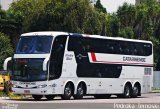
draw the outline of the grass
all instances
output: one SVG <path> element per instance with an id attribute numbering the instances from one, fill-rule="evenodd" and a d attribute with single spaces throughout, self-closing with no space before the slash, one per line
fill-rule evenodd
<path id="1" fill-rule="evenodd" d="M 152 91 L 150 92 L 156 93 L 160 93 L 160 88 L 152 88 Z"/>
<path id="2" fill-rule="evenodd" d="M 9 97 L 11 99 L 22 99 L 24 97 L 22 95 L 10 94 Z"/>
<path id="3" fill-rule="evenodd" d="M 5 92 L 1 91 L 0 92 L 0 97 L 7 97 L 8 96 Z"/>
<path id="4" fill-rule="evenodd" d="M 7 94 L 6 92 L 0 91 L 0 97 L 9 97 L 11 99 L 22 99 L 24 97 L 21 95 L 16 95 L 11 93 Z"/>

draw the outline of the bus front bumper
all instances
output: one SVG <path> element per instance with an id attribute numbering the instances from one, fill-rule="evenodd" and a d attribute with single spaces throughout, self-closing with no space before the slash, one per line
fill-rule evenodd
<path id="1" fill-rule="evenodd" d="M 12 88 L 13 95 L 14 94 L 20 94 L 33 95 L 31 94 L 38 95 L 47 95 L 48 93 L 49 92 L 45 89 L 26 89 L 16 88 Z"/>

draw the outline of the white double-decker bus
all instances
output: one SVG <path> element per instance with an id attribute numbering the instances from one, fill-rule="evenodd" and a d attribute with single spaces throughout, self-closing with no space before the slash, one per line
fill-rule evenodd
<path id="1" fill-rule="evenodd" d="M 22 34 L 19 40 L 14 56 L 6 59 L 4 63 L 4 70 L 12 70 L 12 76 L 11 78 L 12 82 L 12 87 L 13 93 L 18 94 L 28 94 L 32 95 L 35 100 L 40 100 L 44 96 L 49 100 L 53 99 L 56 96 L 60 96 L 64 99 L 70 99 L 72 96 L 76 99 L 80 99 L 87 95 L 92 95 L 97 98 L 106 98 L 112 95 L 116 95 L 119 97 L 125 97 L 125 98 L 141 96 L 141 93 L 146 93 L 150 91 L 152 87 L 153 67 L 153 50 L 152 43 L 149 41 L 136 40 L 121 38 L 114 38 L 95 35 L 74 34 L 70 33 L 60 32 L 34 32 Z"/>

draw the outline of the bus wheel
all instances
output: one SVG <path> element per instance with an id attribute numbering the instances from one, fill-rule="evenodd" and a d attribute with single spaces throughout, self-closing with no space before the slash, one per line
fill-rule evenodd
<path id="1" fill-rule="evenodd" d="M 132 96 L 134 98 L 135 98 L 139 95 L 140 91 L 140 87 L 139 89 L 138 85 L 136 85 L 133 87 Z"/>
<path id="2" fill-rule="evenodd" d="M 61 97 L 63 98 L 61 99 L 68 100 L 69 100 L 73 94 L 73 88 L 71 83 L 69 83 L 65 86 L 64 93 Z"/>
<path id="3" fill-rule="evenodd" d="M 40 99 L 44 96 L 42 95 L 32 95 L 32 97 L 36 100 L 42 100 Z"/>
<path id="4" fill-rule="evenodd" d="M 98 95 L 95 95 L 93 96 L 97 99 L 104 99 L 112 97 L 111 96 L 111 94 L 102 94 Z"/>
<path id="5" fill-rule="evenodd" d="M 123 96 L 125 98 L 130 98 L 132 93 L 131 92 L 132 90 L 130 85 L 125 85 Z"/>
<path id="6" fill-rule="evenodd" d="M 56 95 L 46 95 L 44 96 L 48 99 L 46 100 L 53 100 L 55 96 Z"/>
<path id="7" fill-rule="evenodd" d="M 111 94 L 107 94 L 106 93 L 105 98 L 110 98 L 111 96 Z"/>
<path id="8" fill-rule="evenodd" d="M 84 87 L 82 83 L 80 83 L 77 88 L 77 94 L 75 95 L 74 96 L 75 99 L 82 99 L 85 93 L 85 91 Z"/>
<path id="9" fill-rule="evenodd" d="M 95 95 L 93 96 L 97 99 L 104 99 L 112 97 L 111 96 L 111 94 L 102 94 L 98 95 Z"/>

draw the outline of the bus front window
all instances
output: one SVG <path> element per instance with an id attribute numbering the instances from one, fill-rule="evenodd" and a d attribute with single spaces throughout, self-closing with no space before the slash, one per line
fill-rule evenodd
<path id="1" fill-rule="evenodd" d="M 51 36 L 24 36 L 20 38 L 19 42 L 17 47 L 16 54 L 42 54 L 49 53 L 50 51 L 52 41 L 53 37 Z"/>
<path id="2" fill-rule="evenodd" d="M 14 62 L 13 67 L 13 71 L 12 80 L 25 81 L 29 82 L 34 81 L 42 81 L 47 80 L 47 72 L 43 71 L 43 63 L 44 59 L 15 59 Z"/>

